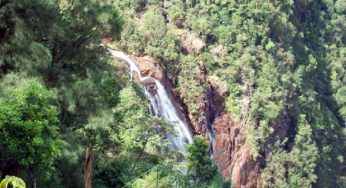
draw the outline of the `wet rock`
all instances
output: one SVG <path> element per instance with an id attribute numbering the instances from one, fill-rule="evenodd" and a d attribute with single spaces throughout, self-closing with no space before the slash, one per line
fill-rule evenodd
<path id="1" fill-rule="evenodd" d="M 152 71 L 151 77 L 152 77 L 158 80 L 162 80 L 163 79 L 163 75 L 161 71 L 154 71 L 153 73 Z"/>
<path id="2" fill-rule="evenodd" d="M 144 80 L 143 83 L 146 89 L 150 94 L 155 95 L 157 92 L 156 84 L 154 79 L 152 78 L 148 78 Z"/>
<path id="3" fill-rule="evenodd" d="M 147 56 L 144 56 L 140 57 L 133 57 L 133 59 L 135 59 L 141 73 L 142 77 L 150 77 L 154 78 L 158 80 L 162 80 L 163 74 L 162 76 L 162 71 L 159 69 L 155 60 Z"/>

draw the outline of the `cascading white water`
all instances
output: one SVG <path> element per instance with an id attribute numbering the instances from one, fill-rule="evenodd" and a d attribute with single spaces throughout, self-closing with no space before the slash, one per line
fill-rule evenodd
<path id="1" fill-rule="evenodd" d="M 175 149 L 182 152 L 185 152 L 184 144 L 192 144 L 193 140 L 192 134 L 184 118 L 179 113 L 178 109 L 174 106 L 172 101 L 164 87 L 160 82 L 154 78 L 148 77 L 142 77 L 138 68 L 131 58 L 122 52 L 109 49 L 109 50 L 114 57 L 121 59 L 127 62 L 129 66 L 131 79 L 133 79 L 135 73 L 137 74 L 140 80 L 144 81 L 149 78 L 154 80 L 156 85 L 156 94 L 151 94 L 150 92 L 146 91 L 147 96 L 150 102 L 150 106 L 149 108 L 152 115 L 163 117 L 167 121 L 172 123 L 174 127 L 176 134 L 174 135 L 168 135 L 168 139 L 172 144 Z"/>
<path id="2" fill-rule="evenodd" d="M 192 137 L 192 135 L 188 127 L 187 128 L 187 123 L 179 117 L 177 110 L 168 96 L 167 92 L 161 83 L 157 80 L 155 80 L 156 85 L 157 89 L 157 93 L 154 97 L 150 97 L 154 99 L 155 100 L 151 100 L 151 104 L 155 112 L 159 113 L 154 115 L 157 115 L 162 116 L 164 119 L 169 121 L 173 123 L 175 130 L 178 134 L 175 136 L 169 135 L 168 137 L 169 139 L 172 143 L 175 148 L 181 151 L 185 151 L 184 143 L 191 143 L 193 142 Z"/>

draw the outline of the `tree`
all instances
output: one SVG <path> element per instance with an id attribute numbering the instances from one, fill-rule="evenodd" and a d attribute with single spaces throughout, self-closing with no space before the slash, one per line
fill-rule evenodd
<path id="1" fill-rule="evenodd" d="M 317 161 L 318 157 L 318 149 L 315 142 L 313 140 L 312 134 L 312 130 L 309 124 L 306 120 L 306 116 L 301 114 L 298 118 L 297 132 L 293 148 L 289 154 L 290 158 L 290 162 L 288 162 L 288 180 L 290 187 L 311 187 L 313 183 L 315 183 L 317 179 L 316 170 Z"/>
<path id="2" fill-rule="evenodd" d="M 124 173 L 128 173 L 129 177 L 136 175 L 142 171 L 147 170 L 150 165 L 143 165 L 148 167 L 144 169 L 139 168 L 144 164 L 149 162 L 145 162 L 151 159 L 150 155 L 158 154 L 159 150 L 163 148 L 168 144 L 165 135 L 172 132 L 171 125 L 165 122 L 159 117 L 151 117 L 148 112 L 146 99 L 142 90 L 136 83 L 131 83 L 120 92 L 120 101 L 116 111 L 116 116 L 120 117 L 117 122 L 120 131 L 119 138 L 122 143 L 120 155 L 124 157 L 125 161 L 130 164 L 128 169 L 124 169 Z M 165 155 L 161 153 L 163 157 Z"/>
<path id="3" fill-rule="evenodd" d="M 46 89 L 40 84 L 36 82 L 31 82 L 28 87 L 23 90 L 18 90 L 14 92 L 14 98 L 8 101 L 3 102 L 0 106 L 0 131 L 2 135 L 0 142 L 1 145 L 16 158 L 20 164 L 28 168 L 32 179 L 32 186 L 36 188 L 38 174 L 42 175 L 45 174 L 49 175 L 54 169 L 55 160 L 59 157 L 60 153 L 58 134 L 58 113 L 55 106 L 51 105 L 50 101 L 54 95 Z"/>
<path id="4" fill-rule="evenodd" d="M 267 162 L 267 166 L 263 172 L 263 180 L 265 184 L 265 187 L 281 187 L 306 188 L 311 187 L 316 182 L 317 178 L 316 171 L 318 155 L 319 155 L 318 150 L 314 141 L 311 126 L 306 119 L 306 115 L 302 114 L 298 116 L 297 123 L 297 131 L 291 151 L 288 152 L 282 149 L 282 148 L 285 143 L 276 144 L 270 149 L 274 152 Z"/>
<path id="5" fill-rule="evenodd" d="M 188 173 L 193 179 L 197 184 L 202 183 L 209 183 L 217 173 L 217 169 L 215 165 L 214 166 L 207 152 L 209 144 L 208 143 L 202 136 L 195 136 L 194 139 L 194 143 L 192 144 L 187 146 L 187 150 L 188 154 L 187 156 L 188 164 Z"/>
<path id="6" fill-rule="evenodd" d="M 95 158 L 94 162 L 95 166 L 95 173 L 90 172 L 89 174 L 94 174 L 94 179 L 95 185 L 104 185 L 108 187 L 121 187 L 127 184 L 131 184 L 133 180 L 155 166 L 163 163 L 167 160 L 176 157 L 169 147 L 166 135 L 172 131 L 171 125 L 167 123 L 160 118 L 150 116 L 147 106 L 147 100 L 141 87 L 135 83 L 131 82 L 119 92 L 119 102 L 114 109 L 115 114 L 104 115 L 100 117 L 93 117 L 88 120 L 89 123 L 82 129 L 84 139 L 89 150 L 89 153 L 91 161 Z M 92 156 L 90 155 L 91 151 L 96 155 Z"/>
<path id="7" fill-rule="evenodd" d="M 165 23 L 165 19 L 161 13 L 162 12 L 158 9 L 152 9 L 143 14 L 143 26 L 142 30 L 144 34 L 144 36 L 151 40 L 152 43 L 159 42 L 158 40 L 162 38 L 163 38 L 167 31 L 166 25 Z"/>

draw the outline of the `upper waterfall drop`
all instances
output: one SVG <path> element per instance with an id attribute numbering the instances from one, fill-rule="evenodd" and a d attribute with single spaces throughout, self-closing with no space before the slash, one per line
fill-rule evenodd
<path id="1" fill-rule="evenodd" d="M 132 80 L 133 78 L 133 73 L 137 74 L 138 75 L 140 80 L 142 81 L 148 78 L 149 77 L 142 77 L 139 70 L 137 66 L 125 53 L 121 51 L 117 51 L 109 49 L 108 49 L 114 57 L 116 57 L 125 61 L 128 63 L 130 71 L 130 76 Z"/>
<path id="2" fill-rule="evenodd" d="M 128 55 L 121 51 L 117 51 L 109 49 L 109 50 L 114 57 L 121 59 L 127 62 L 129 66 L 131 79 L 134 77 L 133 73 L 137 74 L 140 80 L 143 81 L 150 78 L 154 80 L 155 82 L 156 91 L 155 94 L 148 92 L 148 88 L 146 88 L 146 94 L 150 103 L 149 108 L 151 115 L 163 117 L 167 121 L 173 124 L 176 135 L 168 135 L 168 139 L 172 144 L 175 149 L 182 152 L 186 152 L 184 144 L 189 144 L 193 143 L 193 137 L 191 132 L 182 114 L 176 107 L 169 96 L 165 88 L 160 81 L 154 78 L 150 77 L 142 77 L 142 76 L 138 67 Z"/>

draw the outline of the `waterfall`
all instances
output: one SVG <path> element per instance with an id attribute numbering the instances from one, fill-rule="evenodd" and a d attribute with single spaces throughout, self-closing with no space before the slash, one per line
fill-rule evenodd
<path id="1" fill-rule="evenodd" d="M 185 152 L 184 144 L 191 144 L 193 141 L 193 137 L 191 132 L 182 114 L 176 107 L 169 96 L 165 88 L 160 81 L 154 78 L 150 77 L 142 77 L 140 71 L 138 67 L 129 56 L 122 52 L 109 49 L 109 50 L 113 56 L 122 60 L 126 61 L 129 66 L 131 79 L 133 79 L 134 75 L 137 74 L 140 80 L 144 81 L 147 79 L 153 79 L 155 82 L 155 88 L 156 92 L 154 94 L 148 91 L 148 88 L 145 87 L 147 97 L 150 102 L 149 108 L 151 115 L 155 116 L 159 116 L 163 118 L 168 122 L 172 123 L 175 131 L 175 135 L 168 135 L 168 138 L 174 148 L 179 151 Z"/>

